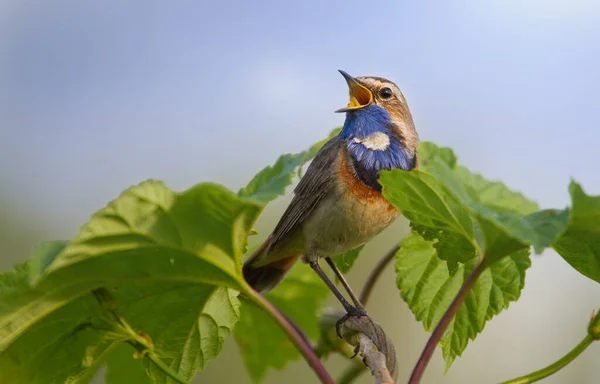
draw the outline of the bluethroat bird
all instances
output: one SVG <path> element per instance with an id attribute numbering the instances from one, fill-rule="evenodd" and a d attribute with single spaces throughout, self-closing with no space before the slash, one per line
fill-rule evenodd
<path id="1" fill-rule="evenodd" d="M 294 197 L 273 232 L 244 264 L 243 271 L 246 280 L 257 291 L 264 292 L 273 288 L 282 280 L 287 272 L 300 257 L 315 271 L 343 305 L 348 315 L 361 316 L 366 314 L 362 305 L 330 257 L 344 253 L 365 243 L 391 224 L 400 213 L 381 194 L 382 187 L 378 182 L 379 171 L 394 169 L 410 170 L 417 167 L 417 154 L 418 136 L 406 100 L 397 85 L 386 79 L 378 77 L 353 77 L 340 70 L 349 87 L 350 99 L 348 106 L 337 111 L 347 113 L 341 132 L 325 144 L 315 157 L 294 191 Z M 325 259 L 346 290 L 355 305 L 349 303 L 319 266 L 320 257 Z"/>

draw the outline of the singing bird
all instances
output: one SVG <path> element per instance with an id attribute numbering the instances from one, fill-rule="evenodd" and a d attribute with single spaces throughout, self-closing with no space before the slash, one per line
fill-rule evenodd
<path id="1" fill-rule="evenodd" d="M 379 171 L 394 169 L 410 170 L 417 167 L 417 154 L 418 136 L 406 100 L 397 85 L 387 79 L 379 77 L 353 77 L 340 70 L 349 87 L 350 99 L 347 107 L 335 111 L 347 113 L 341 132 L 326 143 L 317 154 L 294 191 L 294 197 L 272 233 L 244 264 L 243 271 L 246 280 L 256 291 L 265 292 L 276 286 L 299 258 L 308 263 L 333 292 L 344 307 L 348 315 L 361 316 L 367 313 L 330 257 L 344 253 L 365 243 L 391 224 L 400 213 L 381 194 L 382 188 L 378 181 Z M 329 264 L 350 296 L 354 304 L 350 304 L 321 269 L 318 262 L 322 256 Z"/>

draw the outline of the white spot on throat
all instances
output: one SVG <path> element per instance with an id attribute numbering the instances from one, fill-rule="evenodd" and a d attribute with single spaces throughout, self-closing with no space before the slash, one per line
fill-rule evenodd
<path id="1" fill-rule="evenodd" d="M 388 135 L 382 132 L 376 132 L 364 138 L 354 138 L 353 141 L 361 144 L 368 149 L 380 151 L 385 151 L 389 147 L 390 143 L 390 139 Z"/>

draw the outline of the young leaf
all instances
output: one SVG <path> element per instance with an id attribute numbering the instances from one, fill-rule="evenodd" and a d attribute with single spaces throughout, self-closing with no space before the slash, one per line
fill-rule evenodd
<path id="1" fill-rule="evenodd" d="M 445 262 L 439 259 L 432 241 L 426 240 L 414 231 L 401 242 L 401 247 L 396 256 L 397 285 L 403 298 L 407 303 L 418 321 L 422 321 L 426 331 L 432 331 L 442 317 L 476 263 L 475 259 L 459 265 L 455 273 L 450 274 Z M 517 300 L 524 285 L 525 271 L 530 265 L 528 249 L 522 249 L 494 263 L 481 274 L 440 341 L 447 370 L 457 356 L 461 356 L 469 341 L 474 339 L 483 329 L 486 322 L 509 306 L 510 302 Z"/>
<path id="2" fill-rule="evenodd" d="M 241 308 L 241 317 L 235 329 L 234 334 L 246 366 L 254 382 L 261 382 L 264 376 L 269 368 L 282 369 L 288 362 L 300 358 L 300 354 L 290 341 L 285 333 L 271 320 L 269 316 L 252 304 L 244 301 Z M 265 295 L 278 309 L 290 318 L 311 338 L 315 338 L 319 335 L 318 326 L 318 312 L 322 302 L 328 295 L 329 291 L 319 278 L 307 265 L 297 264 L 292 269 L 287 277 L 271 292 Z"/>
<path id="3" fill-rule="evenodd" d="M 571 182 L 569 189 L 572 201 L 572 207 L 570 211 L 569 222 L 568 226 L 566 230 L 553 246 L 554 248 L 571 266 L 584 275 L 600 283 L 600 196 L 593 196 L 587 195 L 579 184 Z"/>
<path id="4" fill-rule="evenodd" d="M 268 166 L 262 170 L 249 182 L 247 186 L 241 189 L 238 193 L 241 197 L 247 197 L 260 203 L 265 204 L 279 196 L 283 195 L 287 186 L 291 184 L 297 167 L 301 164 L 305 155 L 305 152 L 294 154 L 285 154 L 280 157 L 273 166 Z"/>
<path id="5" fill-rule="evenodd" d="M 293 177 L 297 169 L 300 177 L 300 170 L 303 165 L 313 159 L 322 146 L 330 139 L 339 133 L 342 128 L 337 128 L 332 131 L 328 138 L 314 144 L 309 149 L 296 154 L 287 154 L 280 156 L 273 166 L 268 166 L 263 169 L 243 188 L 238 192 L 239 196 L 247 198 L 262 204 L 266 204 L 278 197 L 284 195 L 286 188 L 292 183 Z"/>

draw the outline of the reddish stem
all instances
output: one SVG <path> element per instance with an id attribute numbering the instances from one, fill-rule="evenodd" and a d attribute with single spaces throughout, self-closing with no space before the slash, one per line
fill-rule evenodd
<path id="1" fill-rule="evenodd" d="M 323 384 L 335 384 L 335 382 L 329 374 L 311 347 L 293 325 L 276 307 L 265 298 L 249 286 L 246 293 L 254 303 L 266 312 L 283 330 L 302 355 L 312 369 Z"/>
<path id="2" fill-rule="evenodd" d="M 414 368 L 408 384 L 419 384 L 426 368 L 431 358 L 438 343 L 441 338 L 471 289 L 483 270 L 485 269 L 483 259 L 481 259 L 467 277 L 461 288 L 431 335 L 417 363 Z"/>

